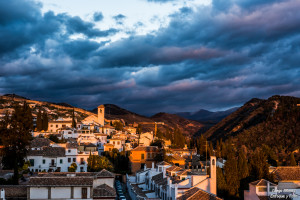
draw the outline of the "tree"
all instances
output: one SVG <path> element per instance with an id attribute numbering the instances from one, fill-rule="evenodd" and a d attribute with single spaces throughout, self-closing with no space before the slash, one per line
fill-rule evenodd
<path id="1" fill-rule="evenodd" d="M 231 200 L 237 197 L 238 195 L 238 191 L 240 184 L 238 174 L 237 160 L 236 159 L 233 151 L 231 151 L 228 156 L 228 158 L 224 166 L 224 169 L 226 181 L 228 194 Z"/>
<path id="2" fill-rule="evenodd" d="M 111 162 L 106 157 L 97 155 L 91 155 L 91 153 L 88 159 L 88 171 L 91 172 L 97 172 L 103 169 L 109 170 L 109 171 L 113 170 L 113 166 Z"/>
<path id="3" fill-rule="evenodd" d="M 113 123 L 113 127 L 114 126 L 116 130 L 120 131 L 123 130 L 123 125 L 120 121 L 116 121 Z"/>
<path id="4" fill-rule="evenodd" d="M 263 151 L 262 152 L 260 148 L 257 148 L 250 159 L 250 163 L 251 167 L 250 173 L 252 176 L 254 180 L 258 180 L 263 178 L 265 179 L 269 179 L 269 166 L 267 162 L 267 158 Z"/>
<path id="5" fill-rule="evenodd" d="M 68 172 L 76 172 L 77 168 L 77 164 L 76 163 L 72 163 L 68 169 Z"/>
<path id="6" fill-rule="evenodd" d="M 290 156 L 290 166 L 296 166 L 297 164 L 295 160 L 294 153 L 291 153 Z"/>
<path id="7" fill-rule="evenodd" d="M 48 129 L 48 116 L 46 111 L 44 111 L 42 117 L 42 130 L 47 131 Z"/>
<path id="8" fill-rule="evenodd" d="M 73 107 L 72 118 L 72 128 L 76 128 L 76 123 L 75 116 L 74 109 Z"/>
<path id="9" fill-rule="evenodd" d="M 249 176 L 249 172 L 247 159 L 245 154 L 243 150 L 241 150 L 239 151 L 238 160 L 238 168 L 239 178 L 240 180 L 245 178 Z"/>
<path id="10" fill-rule="evenodd" d="M 39 112 L 38 110 L 36 125 L 37 131 L 41 131 L 43 128 L 42 121 L 42 117 L 41 110 L 39 107 Z"/>
<path id="11" fill-rule="evenodd" d="M 26 148 L 29 144 L 32 138 L 31 131 L 33 128 L 33 124 L 31 110 L 25 101 L 21 107 L 18 103 L 14 105 L 14 111 L 10 117 L 7 112 L 7 114 L 1 122 L 0 126 L 1 140 L 4 146 L 3 151 L 3 157 L 2 162 L 5 169 L 14 169 L 14 173 L 13 180 L 14 184 L 18 184 L 19 173 L 18 169 L 24 165 L 24 159 L 27 153 L 27 148 Z"/>
<path id="12" fill-rule="evenodd" d="M 227 190 L 226 186 L 226 182 L 224 174 L 222 168 L 217 167 L 217 192 L 218 196 L 223 197 L 227 196 L 226 195 L 226 190 Z"/>

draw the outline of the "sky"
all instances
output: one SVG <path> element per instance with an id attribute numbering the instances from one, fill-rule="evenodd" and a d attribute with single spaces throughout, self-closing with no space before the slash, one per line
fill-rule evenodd
<path id="1" fill-rule="evenodd" d="M 159 112 L 173 113 L 187 111 L 195 112 L 200 109 L 223 110 L 241 105 L 253 98 L 267 98 L 273 95 L 286 95 L 300 97 L 300 0 L 172 0 L 39 0 L 12 0 L 8 1 L 0 0 L 0 94 L 13 93 L 32 99 L 54 102 L 65 102 L 88 110 L 107 103 L 114 104 L 141 114 L 149 115 Z"/>

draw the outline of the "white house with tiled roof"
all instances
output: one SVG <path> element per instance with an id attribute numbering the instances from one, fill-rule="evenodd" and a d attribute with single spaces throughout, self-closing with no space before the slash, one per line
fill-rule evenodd
<path id="1" fill-rule="evenodd" d="M 81 150 L 78 146 L 77 142 L 59 143 L 57 144 L 53 142 L 46 138 L 36 138 L 32 141 L 27 154 L 26 160 L 30 162 L 30 166 L 29 168 L 31 172 L 54 171 L 67 172 L 69 167 L 73 163 L 77 163 L 77 172 L 87 172 L 87 160 L 90 154 L 94 155 L 98 155 L 98 151 L 84 151 L 84 149 Z"/>
<path id="2" fill-rule="evenodd" d="M 133 200 L 137 199 L 141 199 L 156 198 L 164 200 L 189 199 L 217 199 L 215 200 L 221 199 L 216 196 L 217 185 L 216 176 L 216 157 L 212 156 L 210 162 L 210 176 L 205 173 L 197 173 L 193 172 L 189 169 L 183 169 L 179 167 L 175 166 L 163 161 L 157 164 L 155 169 L 153 163 L 151 168 L 146 167 L 142 170 L 136 172 L 136 176 L 127 176 L 127 185 L 130 195 Z M 196 195 L 193 197 L 191 196 Z"/>
<path id="3" fill-rule="evenodd" d="M 103 171 L 92 173 L 41 173 L 35 177 L 31 177 L 27 189 L 27 199 L 58 199 L 62 200 L 73 199 L 105 199 L 109 200 L 112 199 L 116 199 L 116 193 L 113 185 L 115 176 L 114 174 L 104 169 Z"/>
<path id="4" fill-rule="evenodd" d="M 244 191 L 244 200 L 256 200 L 267 199 L 270 197 L 279 194 L 275 191 L 277 191 L 277 185 L 271 182 L 264 179 L 262 179 L 250 183 L 249 186 L 249 190 Z"/>

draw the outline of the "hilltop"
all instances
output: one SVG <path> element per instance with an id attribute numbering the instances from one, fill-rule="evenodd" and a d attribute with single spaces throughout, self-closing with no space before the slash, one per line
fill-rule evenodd
<path id="1" fill-rule="evenodd" d="M 166 128 L 170 129 L 179 128 L 182 132 L 184 134 L 188 136 L 192 136 L 200 131 L 204 128 L 204 124 L 193 120 L 186 119 L 174 114 L 158 114 L 151 117 L 147 117 L 130 111 L 113 104 L 104 104 L 105 108 L 105 118 L 109 120 L 118 119 L 123 119 L 126 124 L 130 124 L 142 122 L 164 122 L 164 125 L 158 125 L 159 129 L 164 132 Z M 74 109 L 77 120 L 81 121 L 88 116 L 97 114 L 97 109 L 90 111 L 85 110 L 81 108 L 78 108 L 66 103 L 55 103 L 40 101 L 33 100 L 13 94 L 8 94 L 0 97 L 0 114 L 4 115 L 6 111 L 11 111 L 12 109 L 13 102 L 21 102 L 25 101 L 29 104 L 32 109 L 33 115 L 37 115 L 39 109 L 46 111 L 48 115 L 50 120 L 61 118 L 70 118 Z M 143 131 L 154 131 L 154 125 L 142 125 Z"/>
<path id="2" fill-rule="evenodd" d="M 193 120 L 186 119 L 175 114 L 161 113 L 156 114 L 151 117 L 147 117 L 127 110 L 118 106 L 111 104 L 105 104 L 105 117 L 110 120 L 113 119 L 122 119 L 128 124 L 143 122 L 164 122 L 164 125 L 158 125 L 158 129 L 159 129 L 164 132 L 168 127 L 170 129 L 179 128 L 183 134 L 190 136 L 192 136 L 204 128 L 204 124 Z M 153 131 L 154 129 L 154 125 L 143 125 L 143 130 L 148 131 Z M 93 112 L 97 114 L 97 109 L 94 109 Z"/>
<path id="3" fill-rule="evenodd" d="M 300 142 L 300 107 L 296 107 L 300 102 L 300 98 L 285 96 L 280 96 L 273 96 L 265 100 L 256 98 L 252 99 L 246 103 L 240 108 L 225 118 L 220 122 L 211 128 L 204 134 L 209 140 L 214 141 L 221 139 L 226 140 L 224 139 L 232 138 L 234 143 L 240 146 L 244 145 L 250 149 L 254 149 L 264 144 L 265 144 L 279 151 L 292 151 L 299 148 Z"/>

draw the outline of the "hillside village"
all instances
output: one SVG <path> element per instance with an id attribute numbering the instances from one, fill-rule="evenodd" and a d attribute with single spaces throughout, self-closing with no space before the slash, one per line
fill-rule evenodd
<path id="1" fill-rule="evenodd" d="M 105 112 L 106 107 L 102 105 L 98 106 L 96 114 L 82 109 L 17 98 L 12 100 L 22 106 L 26 102 L 32 111 L 33 128 L 31 132 L 32 138 L 28 147 L 24 165 L 21 171 L 21 177 L 18 181 L 19 186 L 13 186 L 8 184 L 13 175 L 13 171 L 4 170 L 5 166 L 1 165 L 0 175 L 3 181 L 1 195 L 8 199 L 114 199 L 153 200 L 160 199 L 164 200 L 221 199 L 218 192 L 224 186 L 219 170 L 226 170 L 226 159 L 231 160 L 230 151 L 227 156 L 219 155 L 218 146 L 216 151 L 206 143 L 206 150 L 200 150 L 187 144 L 183 136 L 180 147 L 174 145 L 178 140 L 167 139 L 160 131 L 158 126 L 164 125 L 164 122 L 134 122 L 128 125 L 123 118 L 117 119 L 107 118 Z M 272 177 L 272 181 L 261 179 L 250 182 L 243 193 L 245 200 L 272 198 L 277 200 L 281 197 L 299 200 L 300 190 L 297 185 L 300 181 L 300 167 L 294 166 L 292 167 L 272 167 L 268 169 Z M 11 103 L 12 97 L 1 96 L 1 117 L 3 121 L 6 115 L 11 115 L 15 110 Z M 142 125 L 153 126 L 153 131 L 143 131 Z M 182 136 L 176 134 L 177 138 Z"/>

